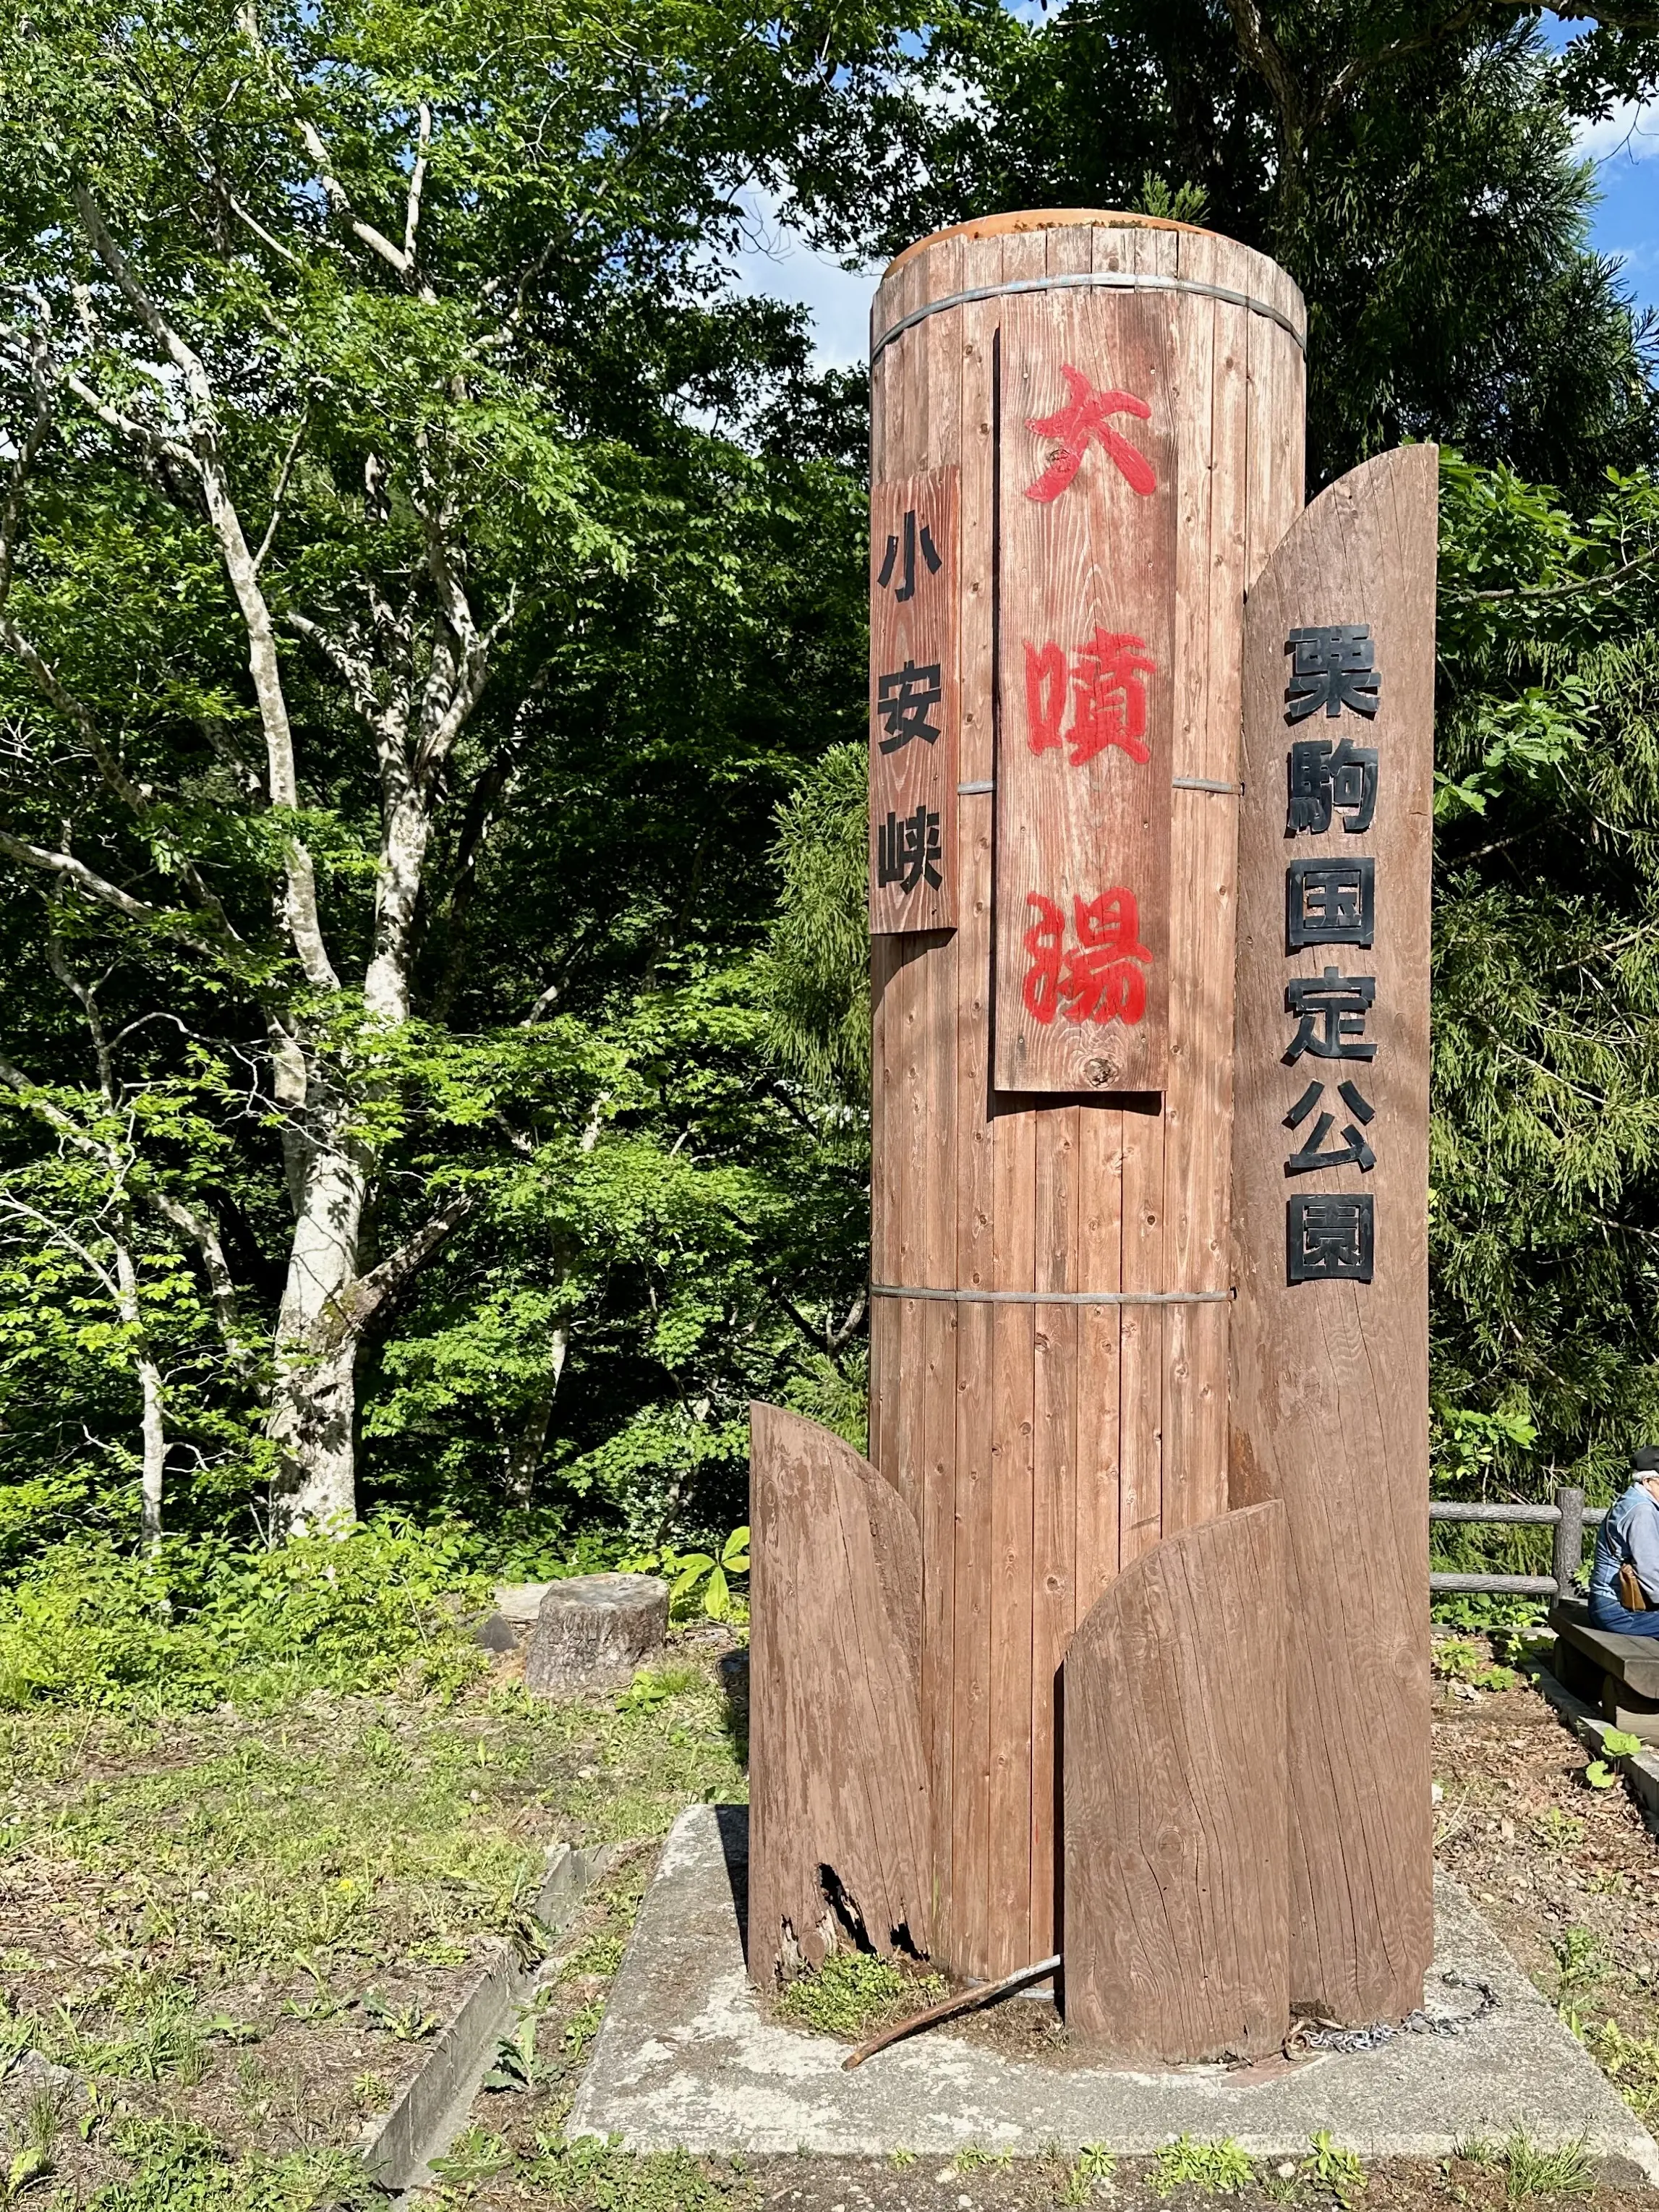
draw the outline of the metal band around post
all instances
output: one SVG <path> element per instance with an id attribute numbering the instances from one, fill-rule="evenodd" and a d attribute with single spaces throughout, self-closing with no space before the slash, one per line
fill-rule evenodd
<path id="1" fill-rule="evenodd" d="M 872 346 L 872 366 L 885 347 L 905 331 L 939 312 L 1006 295 L 1042 292 L 1057 289 L 1087 288 L 1183 292 L 1243 307 L 1270 320 L 1285 331 L 1305 355 L 1307 335 L 1272 304 L 1231 288 L 1151 272 L 1098 271 L 1067 273 L 963 290 L 924 304 L 891 325 Z"/>
<path id="2" fill-rule="evenodd" d="M 998 1304 L 1124 1305 L 1164 1305 L 1190 1303 L 1217 1303 L 1232 1300 L 1233 1290 L 1143 1291 L 1050 1291 L 908 1286 L 872 1284 L 872 1297 Z"/>

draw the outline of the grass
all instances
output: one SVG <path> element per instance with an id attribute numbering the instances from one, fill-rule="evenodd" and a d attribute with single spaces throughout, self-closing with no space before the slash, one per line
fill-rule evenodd
<path id="1" fill-rule="evenodd" d="M 0 1765 L 15 1778 L 0 1806 L 0 1869 L 50 1875 L 53 1893 L 95 1924 L 100 1953 L 144 1965 L 187 1955 L 220 1978 L 279 1968 L 306 1976 L 311 2004 L 327 2007 L 331 1972 L 344 1960 L 458 1966 L 484 1934 L 512 1935 L 539 1881 L 550 1842 L 659 1833 L 687 1801 L 744 1793 L 714 1686 L 702 1674 L 663 1707 L 641 1715 L 580 1705 L 549 1708 L 511 1694 L 453 1709 L 429 1701 L 316 1697 L 273 1719 L 222 1714 L 184 1721 L 35 1711 L 0 1722 Z"/>
<path id="2" fill-rule="evenodd" d="M 1248 2154 L 1231 2138 L 1217 2142 L 1200 2142 L 1183 2134 L 1157 2152 L 1146 2183 L 1154 2194 L 1163 2197 L 1186 2185 L 1205 2193 L 1232 2193 L 1247 2188 L 1255 2178 L 1255 2169 Z"/>
<path id="3" fill-rule="evenodd" d="M 568 2142 L 556 2131 L 538 2136 L 534 2153 L 521 2164 L 520 2175 L 538 2205 L 558 2209 L 558 2212 L 717 2212 L 749 2196 L 740 2165 L 734 2161 L 724 2172 L 682 2151 L 636 2154 L 589 2137 Z"/>
<path id="4" fill-rule="evenodd" d="M 310 2212 L 379 2203 L 348 2154 L 366 2115 L 385 2110 L 421 2058 L 483 1946 L 505 1938 L 525 1960 L 542 1956 L 552 1940 L 532 1911 L 551 1844 L 653 1838 L 687 1802 L 745 1794 L 724 1698 L 708 1663 L 662 1670 L 651 1696 L 547 1706 L 514 1689 L 352 1695 L 316 1687 L 277 1710 L 169 1713 L 45 1702 L 0 1717 L 0 1878 L 8 1895 L 8 1947 L 0 1956 L 0 2206 L 22 2196 L 47 2212 Z M 528 2026 L 526 2076 L 561 2089 L 574 2075 L 597 2028 L 651 1856 L 636 1848 L 585 1911 L 546 2018 Z M 58 2149 L 46 2153 L 21 2136 L 16 2060 L 28 2051 L 73 2073 Z M 446 2183 L 458 2200 L 483 2185 L 490 2145 L 469 2136 L 453 2153 L 477 2170 Z"/>
<path id="5" fill-rule="evenodd" d="M 868 1953 L 838 1948 L 830 1953 L 819 1966 L 787 1982 L 777 1997 L 775 2009 L 780 2019 L 825 2033 L 854 2039 L 944 1996 L 946 1984 L 936 1974 L 908 1973 L 893 1962 Z"/>

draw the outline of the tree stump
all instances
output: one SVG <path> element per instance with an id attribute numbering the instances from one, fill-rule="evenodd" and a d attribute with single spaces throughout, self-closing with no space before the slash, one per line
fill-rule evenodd
<path id="1" fill-rule="evenodd" d="M 655 1577 L 611 1573 L 568 1578 L 550 1586 L 526 1644 L 525 1685 L 533 1693 L 550 1698 L 582 1691 L 626 1687 L 639 1666 L 660 1650 L 666 1635 L 669 1585 Z"/>

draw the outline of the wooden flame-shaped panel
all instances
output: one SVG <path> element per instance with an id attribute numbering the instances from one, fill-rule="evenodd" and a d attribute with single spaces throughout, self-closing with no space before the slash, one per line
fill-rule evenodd
<path id="1" fill-rule="evenodd" d="M 748 1951 L 750 1978 L 763 1984 L 799 1962 L 818 1964 L 842 1931 L 860 1933 L 880 1953 L 930 1948 L 928 1804 L 921 1727 L 921 1552 L 914 1516 L 896 1492 L 849 1444 L 796 1414 L 760 1403 L 751 1406 L 750 1840 Z"/>
<path id="2" fill-rule="evenodd" d="M 1347 2022 L 1399 2018 L 1419 2005 L 1432 1948 L 1428 1516 L 1429 1400 L 1428 1277 L 1429 1006 L 1437 454 L 1424 445 L 1381 454 L 1329 485 L 1292 525 L 1249 594 L 1244 635 L 1244 797 L 1241 811 L 1232 1198 L 1237 1298 L 1231 1322 L 1231 1498 L 1236 1506 L 1276 1497 L 1285 1508 L 1291 1625 L 1288 1665 L 1291 1838 L 1291 1992 L 1294 2001 Z"/>
<path id="3" fill-rule="evenodd" d="M 1279 2046 L 1289 2026 L 1284 1513 L 1277 1502 L 1242 1510 L 1160 1541 L 1109 1585 L 1078 1631 L 1064 1665 L 1064 1996 L 1068 2028 L 1134 2065 L 1263 2057 Z"/>

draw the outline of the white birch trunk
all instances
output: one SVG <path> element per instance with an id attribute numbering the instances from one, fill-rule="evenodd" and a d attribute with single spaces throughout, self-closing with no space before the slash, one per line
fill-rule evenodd
<path id="1" fill-rule="evenodd" d="M 161 1370 L 153 1356 L 143 1326 L 137 1273 L 124 1218 L 121 1231 L 112 1237 L 118 1308 L 124 1321 L 136 1331 L 136 1364 L 141 1394 L 141 1538 L 147 1549 L 158 1548 L 163 1530 L 165 1460 L 167 1449 L 164 1390 Z"/>
<path id="2" fill-rule="evenodd" d="M 362 1231 L 368 1182 L 365 1164 L 343 1146 L 332 1146 L 313 1156 L 295 1229 L 276 1332 L 276 1373 L 266 1433 L 277 1449 L 278 1471 L 273 1494 L 273 1523 L 278 1531 L 295 1533 L 355 1519 L 355 1365 L 359 1332 L 349 1310 L 349 1294 L 358 1279 Z"/>

